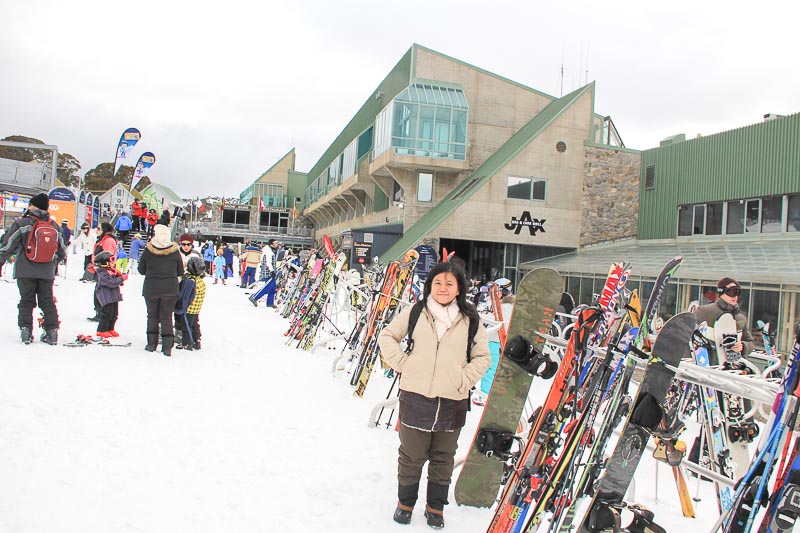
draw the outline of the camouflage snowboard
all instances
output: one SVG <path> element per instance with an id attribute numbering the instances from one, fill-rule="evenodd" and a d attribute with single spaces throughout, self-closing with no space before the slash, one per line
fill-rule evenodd
<path id="1" fill-rule="evenodd" d="M 478 450 L 483 442 L 482 431 L 487 429 L 516 434 L 527 396 L 534 377 L 510 358 L 501 354 L 491 391 L 472 445 L 455 486 L 454 494 L 457 504 L 479 507 L 489 507 L 495 503 L 503 474 L 505 461 L 499 457 L 487 455 Z M 509 342 L 517 336 L 524 337 L 540 352 L 544 341 L 532 332 L 549 333 L 564 287 L 563 277 L 556 271 L 548 268 L 539 268 L 531 271 L 523 277 L 518 288 L 508 333 Z"/>

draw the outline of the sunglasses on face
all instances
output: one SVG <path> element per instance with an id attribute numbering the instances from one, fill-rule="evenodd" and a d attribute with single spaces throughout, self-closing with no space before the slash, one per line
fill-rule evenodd
<path id="1" fill-rule="evenodd" d="M 183 246 L 191 246 L 191 243 L 181 242 L 180 245 Z"/>
<path id="2" fill-rule="evenodd" d="M 741 288 L 737 286 L 732 286 L 734 287 L 728 287 L 723 290 L 723 294 L 733 297 L 738 297 L 741 293 Z"/>

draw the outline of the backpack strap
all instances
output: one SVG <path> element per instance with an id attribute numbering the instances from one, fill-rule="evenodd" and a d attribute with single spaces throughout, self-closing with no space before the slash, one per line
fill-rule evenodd
<path id="1" fill-rule="evenodd" d="M 471 363 L 471 354 L 472 348 L 475 343 L 475 339 L 478 329 L 479 324 L 479 320 L 475 318 L 470 318 L 468 333 L 467 349 L 466 353 L 467 363 Z"/>
<path id="2" fill-rule="evenodd" d="M 425 302 L 419 301 L 412 306 L 409 318 L 407 333 L 407 343 L 405 351 L 406 354 L 410 354 L 413 348 L 413 332 L 423 308 Z"/>

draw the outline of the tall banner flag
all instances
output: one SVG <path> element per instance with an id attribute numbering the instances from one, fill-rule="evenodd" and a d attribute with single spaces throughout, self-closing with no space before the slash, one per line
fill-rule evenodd
<path id="1" fill-rule="evenodd" d="M 114 170 L 114 174 L 116 174 L 118 160 L 122 159 L 126 159 L 133 147 L 137 144 L 141 137 L 139 130 L 135 128 L 127 128 L 122 134 L 119 141 L 115 157 Z"/>
<path id="2" fill-rule="evenodd" d="M 140 157 L 135 167 L 130 186 L 130 190 L 134 189 L 138 182 L 144 175 L 145 171 L 151 167 L 155 163 L 156 159 L 152 152 L 145 152 Z"/>

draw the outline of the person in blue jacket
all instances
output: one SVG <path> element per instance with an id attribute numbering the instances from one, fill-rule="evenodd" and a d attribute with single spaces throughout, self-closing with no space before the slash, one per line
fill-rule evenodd
<path id="1" fill-rule="evenodd" d="M 224 243 L 223 244 L 223 257 L 225 258 L 226 266 L 226 277 L 233 276 L 233 271 L 234 253 L 231 247 Z"/>
<path id="2" fill-rule="evenodd" d="M 123 212 L 118 219 L 115 228 L 119 235 L 119 239 L 122 243 L 126 240 L 132 228 L 132 221 L 125 211 Z"/>
<path id="3" fill-rule="evenodd" d="M 141 250 L 147 245 L 142 239 L 141 233 L 136 233 L 133 238 L 130 245 L 129 252 L 129 271 L 135 274 L 140 254 L 141 256 Z"/>
<path id="4" fill-rule="evenodd" d="M 205 264 L 207 274 L 212 272 L 212 264 L 216 255 L 215 252 L 216 249 L 213 242 L 209 240 L 203 247 L 203 257 Z"/>

